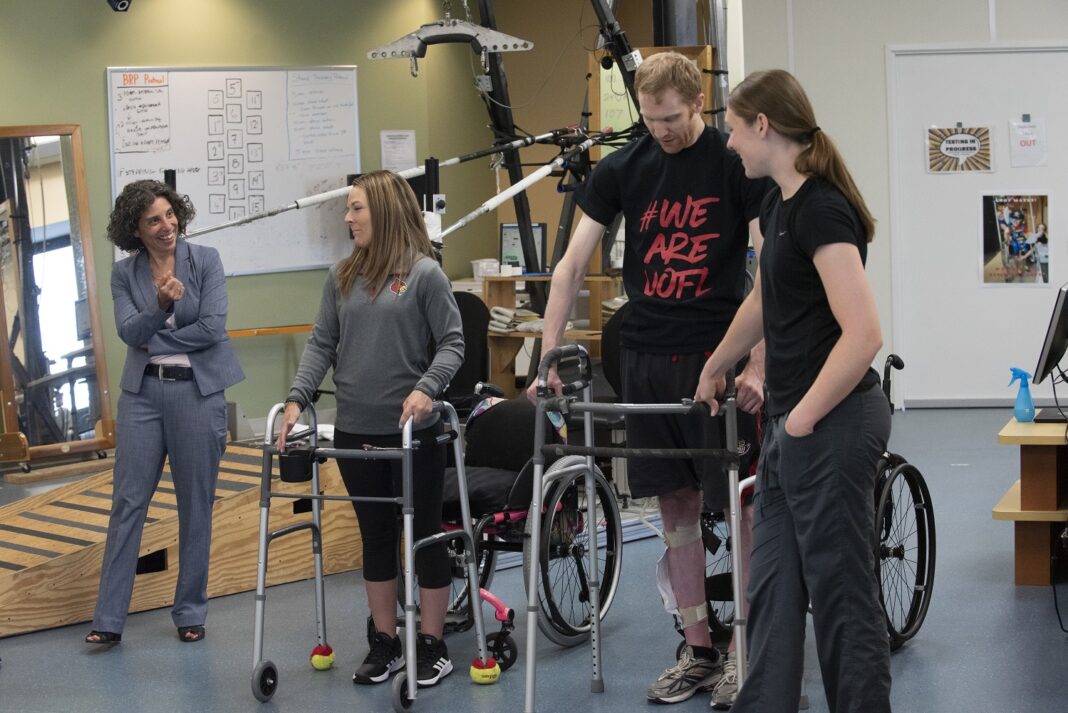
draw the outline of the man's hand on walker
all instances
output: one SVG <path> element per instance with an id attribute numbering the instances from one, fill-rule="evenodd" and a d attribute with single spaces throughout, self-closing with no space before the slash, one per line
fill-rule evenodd
<path id="1" fill-rule="evenodd" d="M 709 405 L 713 416 L 717 415 L 719 411 L 719 406 L 718 398 L 724 393 L 726 386 L 726 381 L 725 377 L 722 373 L 716 374 L 711 371 L 707 362 L 702 371 L 694 398 L 697 401 L 703 401 Z"/>
<path id="2" fill-rule="evenodd" d="M 563 384 L 558 374 L 556 367 L 550 367 L 547 377 L 547 385 L 557 396 L 561 396 Z M 535 379 L 526 390 L 526 394 L 529 401 L 536 404 L 538 399 L 537 388 L 537 379 Z"/>
<path id="3" fill-rule="evenodd" d="M 736 389 L 736 397 L 738 408 L 750 414 L 758 414 L 763 404 L 763 379 L 747 366 L 738 376 L 735 381 Z"/>

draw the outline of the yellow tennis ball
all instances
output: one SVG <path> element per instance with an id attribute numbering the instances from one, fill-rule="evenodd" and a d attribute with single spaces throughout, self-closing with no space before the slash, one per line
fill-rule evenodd
<path id="1" fill-rule="evenodd" d="M 329 645 L 322 644 L 316 646 L 311 653 L 310 660 L 312 667 L 317 670 L 323 671 L 331 669 L 335 661 L 335 653 Z"/>
<path id="2" fill-rule="evenodd" d="M 494 658 L 490 657 L 484 665 L 480 659 L 476 658 L 472 663 L 470 669 L 470 676 L 472 681 L 477 684 L 486 685 L 496 683 L 499 679 L 501 671 L 500 667 Z"/>

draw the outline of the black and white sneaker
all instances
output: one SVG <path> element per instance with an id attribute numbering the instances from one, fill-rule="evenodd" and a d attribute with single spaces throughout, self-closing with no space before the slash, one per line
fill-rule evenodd
<path id="1" fill-rule="evenodd" d="M 362 663 L 353 674 L 353 684 L 370 685 L 386 681 L 392 673 L 404 667 L 405 661 L 402 655 L 401 640 L 396 636 L 392 637 L 380 632 L 375 632 L 371 641 L 370 651 Z"/>
<path id="2" fill-rule="evenodd" d="M 443 640 L 424 634 L 419 634 L 417 638 L 417 682 L 419 686 L 426 687 L 435 685 L 453 670 L 453 666 L 449 658 L 446 644 Z"/>

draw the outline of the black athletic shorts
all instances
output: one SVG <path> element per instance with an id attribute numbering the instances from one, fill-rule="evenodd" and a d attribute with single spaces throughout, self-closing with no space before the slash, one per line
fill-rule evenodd
<path id="1" fill-rule="evenodd" d="M 622 349 L 621 360 L 624 401 L 630 403 L 674 403 L 693 398 L 707 355 L 703 353 L 676 355 L 642 353 Z M 628 458 L 627 476 L 633 498 L 655 496 L 686 488 L 703 490 L 705 511 L 722 511 L 729 507 L 728 476 L 726 468 L 718 461 L 707 459 L 668 459 Z M 725 419 L 722 415 L 712 419 L 713 425 L 701 416 L 658 415 L 626 415 L 627 448 L 721 448 L 725 438 Z M 748 477 L 758 452 L 757 417 L 738 410 L 739 439 L 742 443 L 740 478 Z"/>

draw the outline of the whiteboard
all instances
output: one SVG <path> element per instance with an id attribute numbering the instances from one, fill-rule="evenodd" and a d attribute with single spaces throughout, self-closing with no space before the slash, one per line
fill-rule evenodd
<path id="1" fill-rule="evenodd" d="M 107 68 L 112 193 L 114 199 L 128 182 L 143 179 L 163 180 L 165 169 L 175 169 L 177 190 L 190 196 L 198 214 L 189 227 L 190 232 L 294 203 L 297 199 L 344 186 L 348 175 L 360 172 L 356 77 L 354 65 L 294 68 Z M 340 199 L 195 237 L 193 241 L 217 247 L 228 275 L 312 269 L 329 265 L 352 252 L 344 220 L 345 202 Z"/>
<path id="2" fill-rule="evenodd" d="M 1068 221 L 1059 210 L 1068 191 L 1068 146 L 1065 135 L 1068 99 L 1055 78 L 1068 76 L 1068 45 L 1045 44 L 1029 46 L 888 47 L 887 78 L 890 159 L 891 241 L 893 292 L 893 346 L 908 366 L 895 381 L 898 399 L 909 406 L 996 405 L 1011 403 L 1016 391 L 1007 387 L 1013 365 L 1034 372 L 1058 287 L 1068 279 Z M 1045 284 L 984 284 L 982 276 L 982 231 L 981 198 L 983 194 L 1048 195 L 1050 225 L 1049 282 Z M 990 127 L 993 171 L 980 173 L 928 173 L 925 131 L 931 126 L 955 127 L 959 121 L 966 127 Z M 1010 155 L 1010 122 L 1020 122 L 1023 114 L 1046 125 L 1047 155 L 1046 166 L 1013 167 Z M 1050 403 L 1052 394 L 1049 379 L 1033 391 L 1037 400 Z M 1063 387 L 1057 397 L 1066 399 Z"/>

